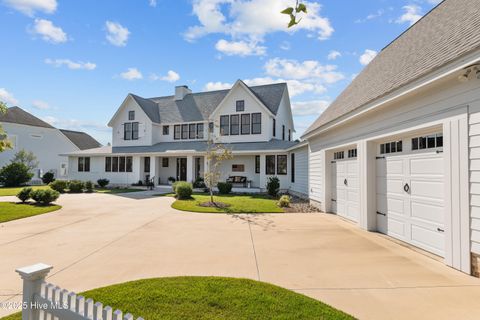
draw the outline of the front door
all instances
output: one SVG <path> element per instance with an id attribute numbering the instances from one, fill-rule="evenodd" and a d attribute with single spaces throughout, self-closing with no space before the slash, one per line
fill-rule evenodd
<path id="1" fill-rule="evenodd" d="M 177 158 L 176 175 L 177 173 L 177 181 L 186 181 L 187 177 L 187 158 Z"/>

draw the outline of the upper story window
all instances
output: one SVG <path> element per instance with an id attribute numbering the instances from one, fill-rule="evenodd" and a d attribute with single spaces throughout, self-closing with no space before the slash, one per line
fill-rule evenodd
<path id="1" fill-rule="evenodd" d="M 139 123 L 137 122 L 132 122 L 128 123 L 125 123 L 124 126 L 124 140 L 138 140 L 139 134 Z"/>
<path id="2" fill-rule="evenodd" d="M 209 132 L 212 133 L 214 132 L 214 123 L 213 122 L 209 122 L 209 127 L 208 125 L 209 129 Z"/>
<path id="3" fill-rule="evenodd" d="M 285 125 L 282 125 L 282 140 L 285 140 Z"/>
<path id="4" fill-rule="evenodd" d="M 188 124 L 182 124 L 181 129 L 181 138 L 184 139 L 188 139 L 188 128 L 189 128 Z"/>
<path id="5" fill-rule="evenodd" d="M 203 139 L 204 137 L 204 124 L 202 123 L 190 123 L 192 124 L 188 124 L 174 125 L 174 140 L 178 140 L 183 139 L 181 140 L 192 139 Z"/>
<path id="6" fill-rule="evenodd" d="M 169 135 L 169 127 L 168 125 L 164 125 L 163 128 L 163 135 Z"/>
<path id="7" fill-rule="evenodd" d="M 181 137 L 181 126 L 179 125 L 174 125 L 174 138 L 175 140 L 179 140 Z"/>
<path id="8" fill-rule="evenodd" d="M 418 150 L 434 148 L 443 147 L 443 135 L 444 134 L 440 133 L 439 134 L 435 134 L 427 136 L 424 136 L 412 138 L 412 150 Z"/>
<path id="9" fill-rule="evenodd" d="M 273 137 L 276 137 L 276 119 L 273 119 Z"/>
<path id="10" fill-rule="evenodd" d="M 239 122 L 240 118 L 239 115 L 231 115 L 230 118 L 230 135 L 238 135 L 240 130 L 239 129 L 240 125 Z"/>
<path id="11" fill-rule="evenodd" d="M 403 148 L 402 142 L 400 139 L 399 141 L 385 142 L 387 143 L 380 144 L 380 154 L 386 154 L 402 152 Z"/>
<path id="12" fill-rule="evenodd" d="M 229 116 L 227 115 L 224 115 L 220 116 L 220 135 L 229 135 Z"/>
<path id="13" fill-rule="evenodd" d="M 261 134 L 261 113 L 252 113 L 251 117 L 252 127 L 252 131 L 251 129 L 252 134 Z"/>
<path id="14" fill-rule="evenodd" d="M 291 141 L 291 131 L 289 128 L 288 133 L 288 141 Z"/>
<path id="15" fill-rule="evenodd" d="M 244 100 L 237 100 L 236 103 L 236 110 L 237 112 L 241 112 L 245 111 L 245 104 Z"/>
<path id="16" fill-rule="evenodd" d="M 204 124 L 202 123 L 198 123 L 197 126 L 197 139 L 203 139 L 204 137 Z"/>
<path id="17" fill-rule="evenodd" d="M 129 111 L 128 116 L 128 120 L 130 121 L 135 120 L 135 111 Z"/>
<path id="18" fill-rule="evenodd" d="M 189 139 L 195 139 L 196 137 L 196 124 L 189 124 Z"/>
<path id="19" fill-rule="evenodd" d="M 242 114 L 241 117 L 241 135 L 250 134 L 250 114 Z"/>

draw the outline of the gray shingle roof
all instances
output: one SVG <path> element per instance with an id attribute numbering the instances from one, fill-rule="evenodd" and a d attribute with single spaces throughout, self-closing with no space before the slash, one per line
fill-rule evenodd
<path id="1" fill-rule="evenodd" d="M 399 88 L 471 52 L 480 47 L 480 0 L 445 0 L 380 52 L 377 56 L 352 82 L 306 131 L 304 135 L 358 108 L 386 95 Z"/>
<path id="2" fill-rule="evenodd" d="M 228 93 L 229 90 L 222 90 L 187 94 L 183 100 L 175 101 L 174 96 L 168 96 L 151 98 L 147 99 L 131 94 L 131 95 L 153 122 L 158 123 L 186 122 L 208 120 L 209 117 Z M 252 92 L 273 114 L 277 113 L 279 105 L 286 87 L 286 83 L 279 83 L 265 85 L 248 87 Z"/>
<path id="3" fill-rule="evenodd" d="M 15 106 L 8 108 L 6 114 L 0 114 L 0 122 L 14 123 L 33 126 L 38 127 L 51 128 L 53 129 L 54 127 L 42 120 L 36 117 L 31 114 L 20 108 Z"/>
<path id="4" fill-rule="evenodd" d="M 81 150 L 96 148 L 101 146 L 101 144 L 91 136 L 88 134 L 84 132 L 74 131 L 70 130 L 60 129 L 61 132 L 73 143 Z"/>

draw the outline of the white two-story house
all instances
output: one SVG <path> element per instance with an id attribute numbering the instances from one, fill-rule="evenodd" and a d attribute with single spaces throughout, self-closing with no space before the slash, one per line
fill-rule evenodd
<path id="1" fill-rule="evenodd" d="M 174 95 L 147 99 L 131 94 L 127 96 L 108 124 L 112 129 L 112 146 L 98 148 L 69 153 L 69 178 L 95 181 L 100 178 L 108 178 L 111 184 L 126 185 L 153 178 L 155 185 L 167 185 L 170 177 L 178 181 L 193 181 L 204 174 L 208 136 L 232 150 L 233 159 L 222 162 L 221 180 L 225 181 L 230 177 L 240 177 L 244 183 L 235 186 L 261 190 L 265 188 L 268 176 L 278 176 L 282 189 L 302 194 L 308 194 L 307 161 L 307 147 L 293 140 L 294 127 L 287 85 L 283 83 L 249 87 L 239 79 L 230 90 L 193 93 L 187 86 L 176 86 Z"/>

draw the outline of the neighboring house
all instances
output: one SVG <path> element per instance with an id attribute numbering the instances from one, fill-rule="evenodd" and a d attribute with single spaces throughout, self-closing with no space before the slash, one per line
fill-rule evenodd
<path id="1" fill-rule="evenodd" d="M 309 196 L 312 202 L 327 212 L 332 212 L 352 221 L 363 229 L 380 232 L 442 257 L 447 265 L 464 272 L 479 275 L 480 253 L 480 0 L 446 0 L 382 50 L 372 62 L 364 69 L 302 136 L 309 144 Z"/>
<path id="2" fill-rule="evenodd" d="M 100 178 L 108 178 L 112 184 L 125 185 L 152 179 L 156 185 L 167 185 L 169 177 L 184 181 L 192 181 L 203 176 L 206 160 L 207 140 L 209 133 L 233 152 L 234 159 L 223 161 L 220 180 L 224 181 L 231 176 L 243 177 L 250 189 L 264 189 L 269 176 L 277 176 L 280 180 L 281 189 L 304 194 L 308 193 L 306 159 L 308 150 L 305 144 L 292 141 L 294 128 L 288 91 L 285 83 L 249 87 L 239 79 L 230 90 L 194 93 L 185 86 L 176 86 L 174 95 L 147 99 L 131 94 L 127 96 L 108 124 L 112 129 L 112 146 L 69 153 L 69 177 L 73 179 L 90 180 L 95 181 Z M 234 187 L 244 187 L 235 183 Z M 296 165 L 296 161 L 300 162 L 300 166 Z"/>
<path id="3" fill-rule="evenodd" d="M 0 167 L 9 163 L 17 152 L 23 149 L 33 152 L 39 162 L 39 166 L 34 173 L 33 182 L 39 181 L 41 177 L 45 172 L 52 171 L 57 178 L 66 178 L 68 171 L 68 160 L 66 156 L 60 156 L 60 154 L 86 149 L 93 148 L 100 146 L 98 142 L 86 133 L 67 130 L 60 130 L 18 107 L 10 107 L 6 113 L 0 116 L 0 123 L 7 134 L 7 139 L 12 142 L 13 148 L 0 153 Z"/>

